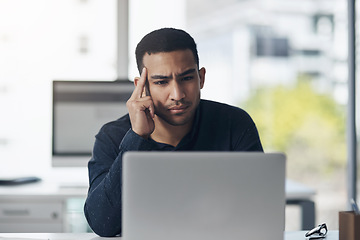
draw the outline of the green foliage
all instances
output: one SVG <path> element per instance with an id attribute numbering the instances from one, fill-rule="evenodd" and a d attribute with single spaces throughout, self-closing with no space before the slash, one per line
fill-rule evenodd
<path id="1" fill-rule="evenodd" d="M 313 89 L 309 81 L 300 78 L 295 87 L 291 88 L 280 86 L 257 89 L 251 97 L 247 100 L 243 106 L 249 113 L 256 123 L 265 151 L 281 151 L 286 153 L 288 157 L 289 171 L 295 171 L 302 170 L 328 173 L 339 167 L 344 167 L 346 155 L 345 122 L 345 109 L 334 101 L 330 95 L 320 94 Z"/>

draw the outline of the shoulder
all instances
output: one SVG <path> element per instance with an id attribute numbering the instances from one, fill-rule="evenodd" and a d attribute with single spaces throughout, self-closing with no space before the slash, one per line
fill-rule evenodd
<path id="1" fill-rule="evenodd" d="M 209 114 L 215 117 L 219 117 L 223 118 L 224 116 L 241 117 L 249 118 L 250 117 L 248 113 L 244 110 L 238 107 L 230 105 L 223 103 L 207 100 L 201 100 L 200 104 L 201 112 L 201 113 L 205 115 L 209 115 Z"/>
<path id="2" fill-rule="evenodd" d="M 127 114 L 122 117 L 116 120 L 107 123 L 102 126 L 98 134 L 97 133 L 97 138 L 98 138 L 105 135 L 106 136 L 111 139 L 115 142 L 119 142 L 130 128 L 131 128 L 131 124 L 129 115 Z"/>
<path id="3" fill-rule="evenodd" d="M 241 108 L 222 103 L 205 100 L 201 101 L 200 110 L 201 108 L 200 118 L 200 132 L 209 138 L 212 138 L 203 132 L 211 132 L 211 136 L 215 136 L 228 146 L 227 150 L 244 151 L 262 151 L 262 147 L 256 126 L 253 120 L 247 112 Z"/>
<path id="4" fill-rule="evenodd" d="M 118 119 L 107 123 L 103 125 L 101 129 L 107 131 L 107 130 L 118 129 L 128 129 L 131 125 L 130 126 L 130 121 L 129 114 L 127 114 Z"/>
<path id="5" fill-rule="evenodd" d="M 216 126 L 222 125 L 224 127 L 226 126 L 232 130 L 237 129 L 245 129 L 252 128 L 256 125 L 253 120 L 249 114 L 244 110 L 238 107 L 222 103 L 206 100 L 202 100 L 200 104 L 200 113 L 201 123 L 206 125 L 212 122 L 211 125 Z"/>

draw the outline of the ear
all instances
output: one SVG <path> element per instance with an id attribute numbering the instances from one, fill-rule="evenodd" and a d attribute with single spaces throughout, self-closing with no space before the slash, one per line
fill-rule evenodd
<path id="1" fill-rule="evenodd" d="M 200 83 L 200 89 L 202 89 L 204 85 L 205 79 L 206 70 L 203 66 L 199 71 Z"/>

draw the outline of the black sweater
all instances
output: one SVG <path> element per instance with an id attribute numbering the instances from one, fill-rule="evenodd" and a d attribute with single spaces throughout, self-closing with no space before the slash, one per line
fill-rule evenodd
<path id="1" fill-rule="evenodd" d="M 224 104 L 205 100 L 201 100 L 197 111 L 192 129 L 180 142 L 176 147 L 161 143 L 156 142 L 150 139 L 146 140 L 139 136 L 131 130 L 131 124 L 128 114 L 117 120 L 104 125 L 96 136 L 92 157 L 88 164 L 90 186 L 84 209 L 87 220 L 94 232 L 101 236 L 113 236 L 121 234 L 121 196 L 122 156 L 124 152 L 129 151 L 263 151 L 256 126 L 249 115 L 242 109 Z"/>

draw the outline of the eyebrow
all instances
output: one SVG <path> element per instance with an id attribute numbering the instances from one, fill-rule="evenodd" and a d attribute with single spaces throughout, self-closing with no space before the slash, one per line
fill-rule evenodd
<path id="1" fill-rule="evenodd" d="M 177 75 L 179 77 L 181 77 L 187 75 L 191 73 L 193 73 L 197 70 L 193 69 L 191 69 L 184 71 L 184 72 Z"/>
<path id="2" fill-rule="evenodd" d="M 197 70 L 195 69 L 191 69 L 187 70 L 181 73 L 175 75 L 178 77 L 182 77 L 195 72 Z M 171 77 L 172 76 L 158 75 L 154 75 L 150 76 L 151 78 L 152 79 L 157 80 L 166 79 L 170 79 Z"/>

